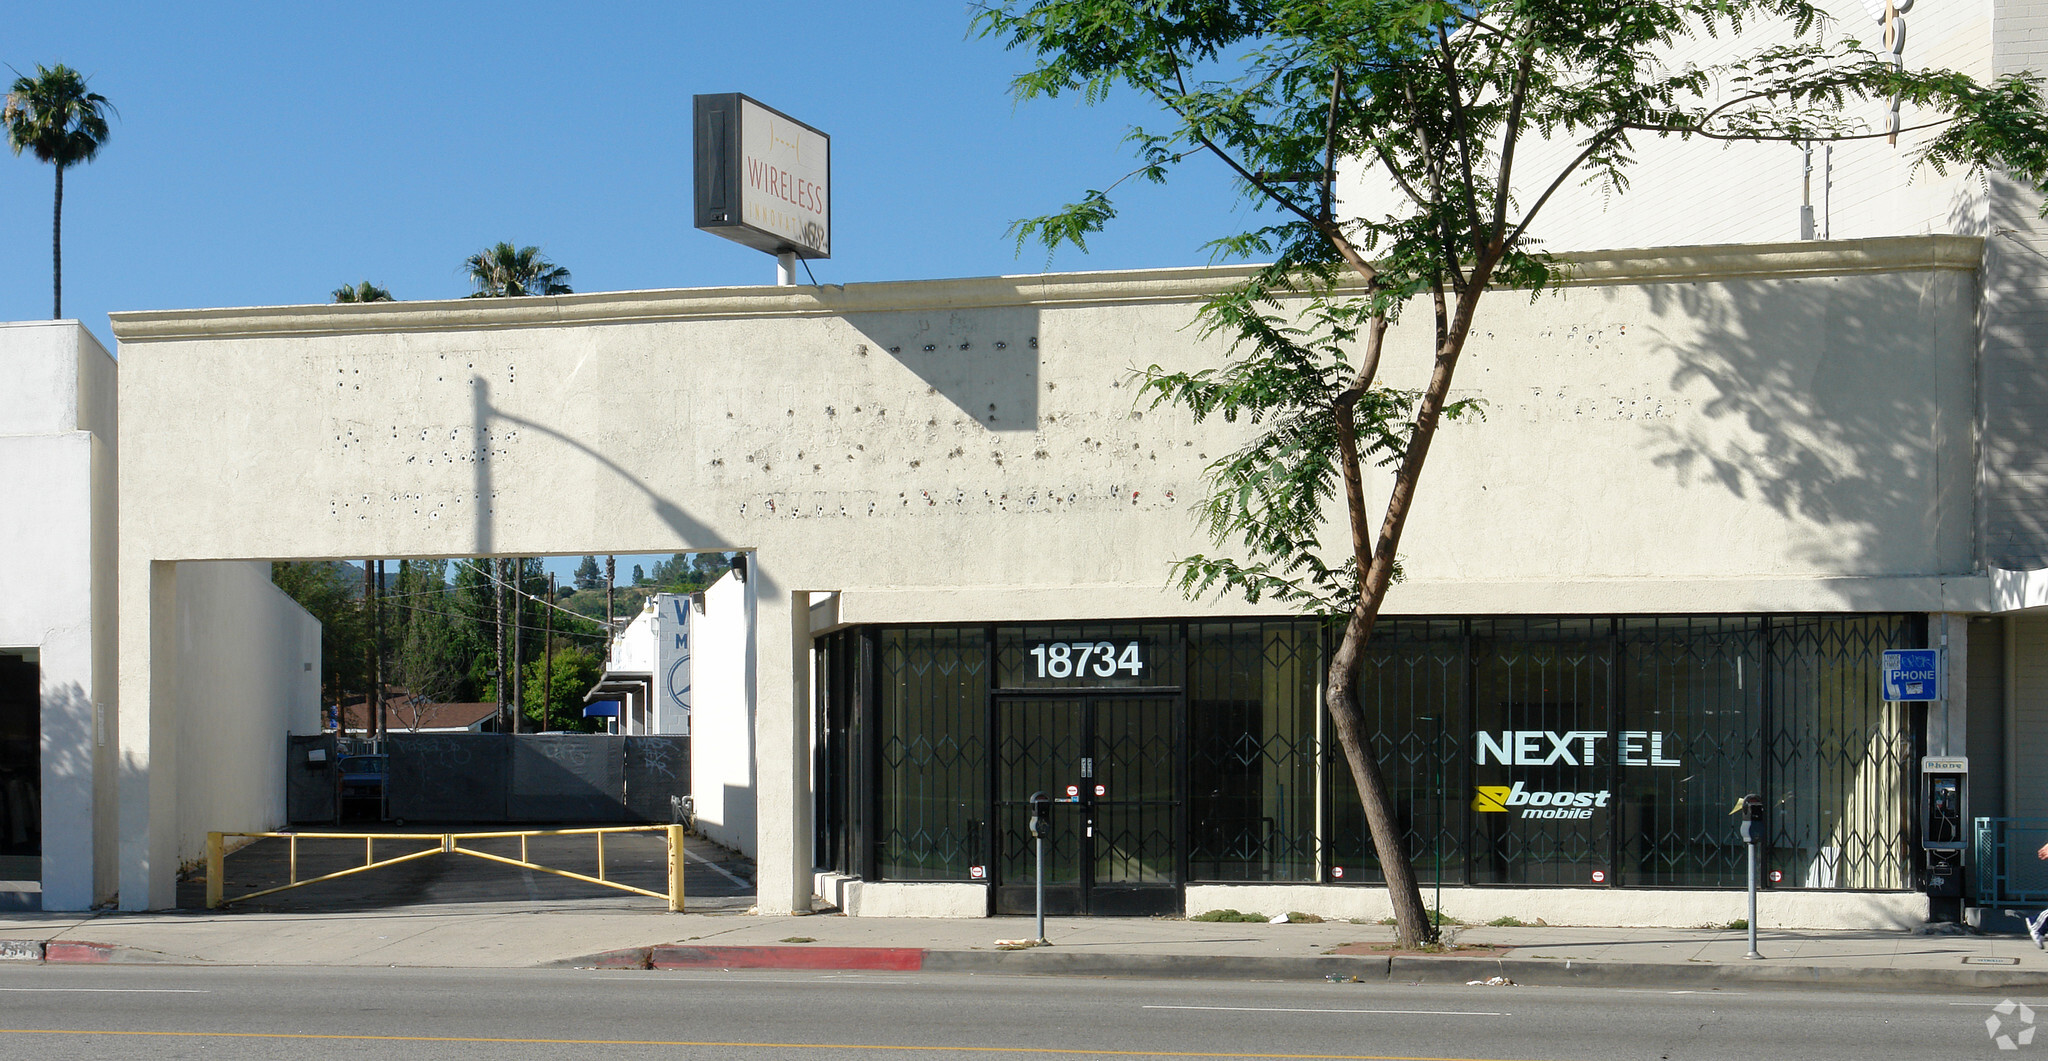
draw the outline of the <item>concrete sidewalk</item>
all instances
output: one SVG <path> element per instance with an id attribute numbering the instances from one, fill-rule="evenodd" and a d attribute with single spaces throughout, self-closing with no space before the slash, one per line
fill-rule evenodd
<path id="1" fill-rule="evenodd" d="M 1206 923 L 1167 919 L 1048 919 L 1049 946 L 1006 951 L 997 941 L 1031 936 L 1030 919 L 939 920 L 756 915 L 734 912 L 668 914 L 646 900 L 608 898 L 548 903 L 496 902 L 425 905 L 330 913 L 259 911 L 0 915 L 0 960 L 134 962 L 277 966 L 329 966 L 884 969 L 975 973 L 1281 980 L 1331 978 L 1399 982 L 1465 982 L 1501 976 L 1524 985 L 1596 984 L 1712 988 L 1771 983 L 1944 990 L 2048 991 L 2048 956 L 2024 937 L 1868 932 L 1764 932 L 1759 939 L 1763 960 L 1746 959 L 1746 934 L 1739 931 L 1549 927 L 1459 927 L 1445 953 L 1393 956 L 1370 949 L 1392 939 L 1391 927 L 1334 922 L 1279 924 Z"/>

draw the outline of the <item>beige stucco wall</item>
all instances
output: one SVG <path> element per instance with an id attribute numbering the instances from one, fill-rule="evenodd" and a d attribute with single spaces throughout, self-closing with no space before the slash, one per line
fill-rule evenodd
<path id="1" fill-rule="evenodd" d="M 838 590 L 841 621 L 1069 618 L 1251 611 L 1240 604 L 1190 605 L 1167 587 L 1170 560 L 1205 547 L 1192 520 L 1204 465 L 1231 447 L 1242 427 L 1145 407 L 1130 380 L 1135 369 L 1213 365 L 1225 348 L 1189 327 L 1198 298 L 1239 274 L 1229 270 L 1172 270 L 794 289 L 723 289 L 510 300 L 116 314 L 122 349 L 122 753 L 139 766 L 123 794 L 123 905 L 164 905 L 172 849 L 158 818 L 176 813 L 161 741 L 181 677 L 162 659 L 163 622 L 178 593 L 166 560 L 750 550 L 758 604 L 756 746 L 761 909 L 809 903 L 808 693 L 808 592 Z M 1989 594 L 1971 563 L 1975 240 L 1946 237 L 1845 244 L 1608 253 L 1577 261 L 1578 282 L 1536 301 L 1501 294 L 1484 308 L 1461 389 L 1486 401 L 1487 420 L 1448 429 L 1431 459 L 1393 612 L 1929 609 L 1953 597 Z M 1396 383 L 1416 377 L 1427 341 L 1402 328 L 1387 372 Z"/>
<path id="2" fill-rule="evenodd" d="M 269 564 L 257 562 L 205 562 L 178 564 L 178 689 L 176 762 L 193 765 L 177 772 L 176 858 L 184 866 L 204 858 L 208 831 L 245 832 L 281 829 L 286 823 L 286 736 L 320 734 L 320 623 L 270 581 Z"/>

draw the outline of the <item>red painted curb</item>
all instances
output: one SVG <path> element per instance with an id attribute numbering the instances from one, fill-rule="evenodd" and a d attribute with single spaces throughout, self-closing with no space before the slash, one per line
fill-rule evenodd
<path id="1" fill-rule="evenodd" d="M 51 941 L 44 945 L 44 962 L 79 963 L 105 963 L 110 961 L 114 948 L 110 945 L 99 943 L 72 941 Z"/>
<path id="2" fill-rule="evenodd" d="M 701 947 L 672 945 L 652 947 L 650 967 L 659 969 L 723 968 L 811 969 L 848 969 L 890 971 L 919 971 L 925 962 L 926 950 L 913 948 L 721 946 Z"/>

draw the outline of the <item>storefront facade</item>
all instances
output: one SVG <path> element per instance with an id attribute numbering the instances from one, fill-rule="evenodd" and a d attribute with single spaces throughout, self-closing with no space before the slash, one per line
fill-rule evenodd
<path id="1" fill-rule="evenodd" d="M 1036 857 L 1026 827 L 1034 791 L 1055 799 L 1046 873 L 1049 911 L 1094 914 L 1180 914 L 1189 883 L 1373 886 L 1382 880 L 1347 768 L 1319 696 L 1333 633 L 1314 620 L 1265 619 L 1101 623 L 860 627 L 828 634 L 818 655 L 818 851 L 831 869 L 869 881 L 982 883 L 991 913 L 1024 913 L 1032 904 Z M 1925 727 L 1912 709 L 1879 699 L 1876 660 L 1882 650 L 1924 643 L 1925 617 L 1904 614 L 1392 618 L 1382 621 L 1359 676 L 1362 704 L 1418 874 L 1428 885 L 1644 888 L 1743 888 L 1746 861 L 1730 809 L 1747 792 L 1761 795 L 1770 811 L 1764 865 L 1774 888 L 1893 891 L 1913 886 L 1912 782 Z"/>

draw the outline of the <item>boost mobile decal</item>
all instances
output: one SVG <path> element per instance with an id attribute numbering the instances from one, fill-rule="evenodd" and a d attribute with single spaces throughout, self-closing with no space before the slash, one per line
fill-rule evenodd
<path id="1" fill-rule="evenodd" d="M 1592 767 L 1597 763 L 1600 748 L 1610 735 L 1601 731 L 1507 731 L 1477 734 L 1477 762 L 1482 766 L 1491 761 L 1497 765 Z M 1591 819 L 1596 809 L 1608 809 L 1612 795 L 1609 789 L 1531 788 L 1527 782 L 1518 780 L 1506 785 L 1475 785 L 1471 808 L 1474 812 L 1512 814 L 1522 819 Z M 1664 756 L 1665 740 L 1662 732 L 1629 731 L 1620 736 L 1618 756 L 1625 767 L 1677 767 L 1682 761 Z"/>

